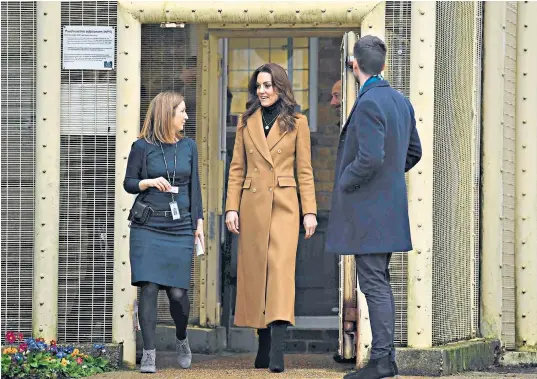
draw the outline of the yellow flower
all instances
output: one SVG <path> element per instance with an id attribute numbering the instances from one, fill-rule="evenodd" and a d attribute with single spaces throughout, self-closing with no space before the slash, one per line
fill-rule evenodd
<path id="1" fill-rule="evenodd" d="M 5 354 L 10 354 L 10 348 L 5 348 L 2 353 Z"/>
<path id="2" fill-rule="evenodd" d="M 71 355 L 73 357 L 77 357 L 75 356 L 79 355 L 80 352 L 79 349 L 74 349 L 74 350 Z"/>
<path id="3" fill-rule="evenodd" d="M 62 367 L 63 366 L 65 366 L 69 363 L 68 362 L 64 357 L 61 362 Z"/>

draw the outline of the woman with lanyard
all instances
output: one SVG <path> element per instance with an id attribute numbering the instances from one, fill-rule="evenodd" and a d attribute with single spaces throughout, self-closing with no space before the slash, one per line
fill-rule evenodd
<path id="1" fill-rule="evenodd" d="M 143 353 L 140 372 L 156 373 L 155 358 L 155 335 L 157 319 L 157 298 L 160 289 L 165 289 L 170 303 L 170 312 L 176 326 L 176 345 L 179 365 L 183 368 L 190 368 L 192 355 L 186 334 L 190 305 L 187 293 L 189 288 L 194 244 L 203 249 L 204 240 L 201 192 L 198 173 L 198 156 L 195 141 L 180 135 L 188 118 L 183 95 L 170 91 L 159 94 L 151 101 L 139 139 L 132 144 L 123 187 L 129 193 L 138 195 L 129 215 L 131 223 L 130 244 L 131 284 L 141 288 L 139 304 L 139 319 L 143 340 Z"/>

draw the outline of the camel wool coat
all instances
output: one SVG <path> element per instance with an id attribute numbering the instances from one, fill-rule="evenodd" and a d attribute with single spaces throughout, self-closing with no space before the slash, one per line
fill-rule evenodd
<path id="1" fill-rule="evenodd" d="M 288 321 L 294 325 L 295 281 L 295 271 L 300 222 L 299 206 L 297 191 L 297 178 L 303 214 L 317 214 L 313 172 L 311 164 L 311 151 L 310 132 L 306 116 L 298 115 L 295 130 L 281 132 L 278 119 L 265 138 L 260 108 L 247 120 L 247 126 L 243 128 L 240 120 L 237 128 L 233 156 L 229 172 L 226 211 L 237 211 L 239 215 L 239 235 L 235 324 L 239 326 L 258 328 L 266 328 L 268 324 L 276 320 Z"/>

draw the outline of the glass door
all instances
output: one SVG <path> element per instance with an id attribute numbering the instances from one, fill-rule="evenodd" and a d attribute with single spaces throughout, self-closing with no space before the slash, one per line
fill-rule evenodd
<path id="1" fill-rule="evenodd" d="M 340 130 L 341 82 L 340 56 L 341 37 L 322 37 L 320 32 L 318 36 L 299 37 L 248 38 L 234 37 L 226 38 L 227 49 L 221 55 L 228 58 L 222 62 L 223 75 L 227 88 L 220 93 L 226 94 L 227 115 L 224 126 L 226 159 L 225 182 L 232 157 L 236 128 L 239 116 L 245 111 L 248 98 L 248 82 L 255 69 L 265 63 L 272 62 L 280 65 L 286 70 L 292 84 L 297 104 L 297 111 L 307 116 L 311 133 L 312 155 L 318 210 L 318 225 L 316 233 L 312 239 L 304 240 L 302 229 L 297 252 L 296 281 L 296 322 L 298 327 L 320 328 L 338 330 L 338 290 L 339 286 L 338 257 L 324 254 L 324 236 L 330 211 L 337 147 Z M 236 284 L 237 243 L 232 235 L 225 235 L 222 246 L 224 295 L 224 311 L 232 321 L 234 295 L 228 288 Z"/>

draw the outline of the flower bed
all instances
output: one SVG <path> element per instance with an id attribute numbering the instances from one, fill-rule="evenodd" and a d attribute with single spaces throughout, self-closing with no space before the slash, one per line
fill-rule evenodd
<path id="1" fill-rule="evenodd" d="M 7 332 L 5 338 L 7 345 L 2 347 L 2 377 L 7 379 L 18 378 L 39 379 L 43 378 L 60 379 L 85 377 L 108 371 L 112 371 L 114 367 L 107 359 L 102 356 L 106 349 L 103 345 L 95 344 L 91 350 L 85 353 L 70 345 L 59 345 L 53 340 L 47 345 L 43 339 L 24 338 L 22 334 Z"/>

